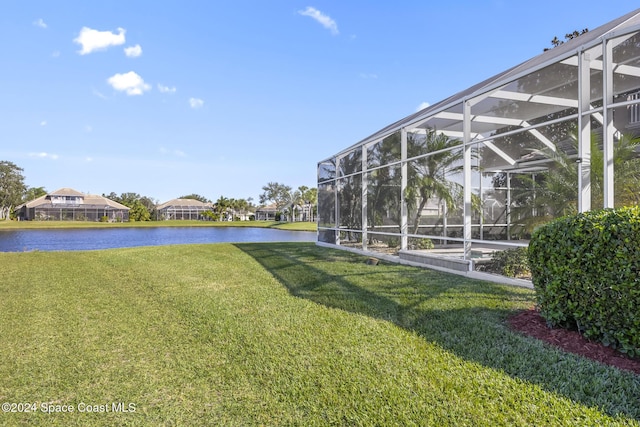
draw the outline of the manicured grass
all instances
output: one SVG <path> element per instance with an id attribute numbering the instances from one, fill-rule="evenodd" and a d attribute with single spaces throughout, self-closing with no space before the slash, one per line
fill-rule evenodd
<path id="1" fill-rule="evenodd" d="M 300 221 L 296 222 L 278 222 L 268 227 L 276 228 L 284 230 L 297 231 L 317 231 L 317 223 L 313 222 L 307 222 Z"/>
<path id="2" fill-rule="evenodd" d="M 38 229 L 61 228 L 105 228 L 128 227 L 244 227 L 273 228 L 286 230 L 303 231 L 317 231 L 317 224 L 314 222 L 295 222 L 257 221 L 209 221 L 187 220 L 154 221 L 134 222 L 114 223 L 79 221 L 16 221 L 0 220 L 0 231 L 4 229 Z"/>
<path id="3" fill-rule="evenodd" d="M 640 425 L 640 377 L 559 351 L 509 330 L 504 321 L 513 311 L 533 305 L 532 291 L 470 280 L 432 271 L 390 264 L 366 265 L 362 256 L 301 243 L 257 243 L 168 246 L 81 252 L 0 253 L 0 402 L 48 402 L 76 407 L 76 413 L 22 413 L 0 413 L 0 424 L 13 425 L 385 425 L 491 426 L 502 425 Z M 135 412 L 77 413 L 78 404 L 109 405 L 113 402 L 135 403 Z"/>

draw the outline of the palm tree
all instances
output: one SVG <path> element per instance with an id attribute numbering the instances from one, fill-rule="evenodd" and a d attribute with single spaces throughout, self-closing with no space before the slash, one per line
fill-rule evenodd
<path id="1" fill-rule="evenodd" d="M 410 208 L 415 208 L 413 224 L 413 235 L 418 233 L 422 211 L 429 200 L 435 198 L 444 203 L 448 210 L 456 209 L 456 201 L 460 200 L 462 192 L 462 185 L 451 180 L 450 177 L 463 171 L 463 149 L 454 149 L 462 144 L 459 140 L 450 138 L 443 133 L 439 133 L 434 129 L 428 129 L 424 138 L 409 137 L 407 143 L 407 152 L 409 159 L 421 153 L 434 153 L 408 162 L 407 185 L 405 192 L 405 198 Z"/>
<path id="2" fill-rule="evenodd" d="M 638 150 L 640 146 L 640 137 L 635 137 L 629 134 L 623 134 L 620 138 L 614 145 L 614 201 L 616 207 L 635 205 L 640 204 L 640 159 Z M 604 173 L 603 169 L 604 161 L 604 153 L 600 148 L 598 139 L 592 136 L 592 151 L 591 155 L 592 175 L 592 202 L 593 206 L 603 206 Z"/>
<path id="3" fill-rule="evenodd" d="M 367 193 L 367 214 L 368 228 L 373 229 L 388 222 L 399 224 L 400 220 L 400 211 L 395 207 L 399 206 L 401 195 L 401 166 L 395 165 L 375 169 L 367 173 L 368 188 Z M 383 139 L 368 149 L 367 160 L 369 167 L 375 167 L 395 162 L 401 158 L 401 132 L 396 132 Z"/>
<path id="4" fill-rule="evenodd" d="M 372 229 L 385 224 L 385 218 L 389 219 L 394 223 L 399 223 L 400 212 L 396 208 L 400 202 L 400 195 L 401 179 L 400 168 L 397 166 L 377 169 L 369 173 L 368 178 L 367 210 L 368 226 Z"/>
<path id="5" fill-rule="evenodd" d="M 230 199 L 223 196 L 220 196 L 214 205 L 214 211 L 215 219 L 218 220 L 222 219 L 222 218 L 224 214 L 230 206 L 231 201 Z"/>
<path id="6" fill-rule="evenodd" d="M 521 217 L 525 232 L 530 232 L 539 224 L 547 222 L 558 217 L 576 213 L 578 205 L 578 168 L 575 159 L 562 150 L 543 149 L 535 152 L 550 160 L 550 166 L 537 177 L 518 176 L 525 187 L 524 191 L 518 191 L 513 196 L 515 206 L 513 212 L 515 217 Z M 640 144 L 640 137 L 624 134 L 614 143 L 614 198 L 616 207 L 636 204 L 640 203 L 640 159 L 638 151 Z M 591 135 L 591 199 L 593 208 L 603 206 L 604 174 L 604 156 L 600 138 L 595 134 Z M 574 132 L 571 138 L 573 150 L 577 151 L 577 138 Z"/>

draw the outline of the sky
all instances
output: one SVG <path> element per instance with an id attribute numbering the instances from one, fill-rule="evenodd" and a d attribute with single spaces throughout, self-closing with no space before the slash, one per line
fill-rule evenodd
<path id="1" fill-rule="evenodd" d="M 593 29 L 635 9 L 629 0 L 590 1 L 468 0 L 429 2 L 423 0 L 377 1 L 348 0 L 120 1 L 60 1 L 0 0 L 0 158 L 22 167 L 26 185 L 53 191 L 66 186 L 88 194 L 137 193 L 161 202 L 194 193 L 214 201 L 220 197 L 252 199 L 257 204 L 263 186 L 272 181 L 293 187 L 316 187 L 316 164 L 396 121 L 541 53 L 554 37 L 585 28 Z"/>

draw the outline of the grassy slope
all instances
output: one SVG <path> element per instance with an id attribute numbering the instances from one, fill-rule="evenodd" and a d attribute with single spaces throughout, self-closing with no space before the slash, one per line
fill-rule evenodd
<path id="1" fill-rule="evenodd" d="M 640 381 L 638 377 L 551 349 L 534 340 L 509 332 L 503 320 L 516 309 L 532 305 L 533 294 L 525 289 L 504 287 L 398 265 L 365 266 L 362 257 L 303 243 L 187 245 L 85 252 L 0 253 L 0 402 L 53 402 L 59 404 L 135 402 L 136 413 L 0 414 L 0 424 L 51 425 L 321 425 L 640 425 Z"/>

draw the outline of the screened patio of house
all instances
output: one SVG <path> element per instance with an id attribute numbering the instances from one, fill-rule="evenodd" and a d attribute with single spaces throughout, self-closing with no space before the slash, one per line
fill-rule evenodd
<path id="1" fill-rule="evenodd" d="M 201 220 L 209 218 L 205 214 L 208 212 L 212 212 L 213 207 L 211 203 L 207 203 L 194 199 L 177 198 L 179 199 L 173 199 L 157 206 L 156 209 L 156 220 Z"/>
<path id="2" fill-rule="evenodd" d="M 392 254 L 408 260 L 434 262 L 454 269 L 470 271 L 478 268 L 494 251 L 526 246 L 536 226 L 567 214 L 595 209 L 638 204 L 640 197 L 640 45 L 640 9 L 574 39 L 390 125 L 350 147 L 318 163 L 319 244 L 356 249 L 367 253 Z"/>

